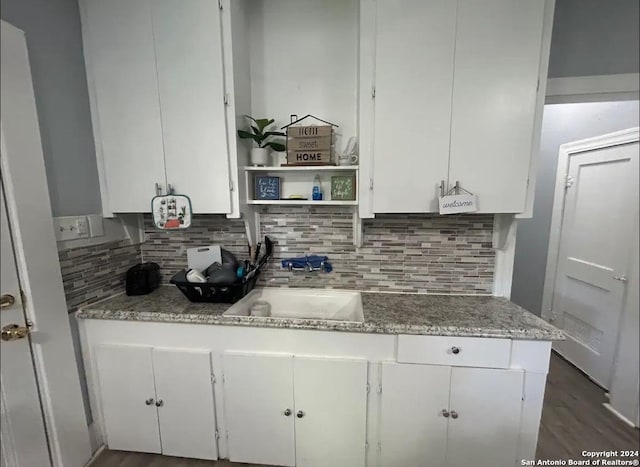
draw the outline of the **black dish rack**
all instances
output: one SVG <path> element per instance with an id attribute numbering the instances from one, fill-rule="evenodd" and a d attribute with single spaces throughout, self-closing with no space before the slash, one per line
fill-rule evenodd
<path id="1" fill-rule="evenodd" d="M 250 266 L 246 275 L 232 283 L 226 284 L 196 283 L 188 281 L 186 277 L 188 271 L 183 269 L 174 275 L 169 283 L 176 285 L 191 302 L 228 303 L 235 303 L 246 295 L 254 288 L 261 270 L 271 256 L 273 249 L 273 244 L 269 238 L 265 236 L 265 253 L 253 267 Z"/>

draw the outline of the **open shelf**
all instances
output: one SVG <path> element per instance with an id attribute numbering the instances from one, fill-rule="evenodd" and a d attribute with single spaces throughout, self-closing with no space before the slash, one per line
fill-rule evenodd
<path id="1" fill-rule="evenodd" d="M 317 165 L 319 166 L 263 166 L 245 166 L 244 171 L 255 172 L 311 172 L 334 171 L 354 171 L 359 169 L 358 165 L 350 166 Z"/>
<path id="2" fill-rule="evenodd" d="M 248 200 L 246 204 L 257 205 L 307 205 L 330 206 L 353 206 L 358 204 L 358 200 L 323 200 L 319 201 L 309 200 L 295 200 L 281 199 L 279 200 Z"/>

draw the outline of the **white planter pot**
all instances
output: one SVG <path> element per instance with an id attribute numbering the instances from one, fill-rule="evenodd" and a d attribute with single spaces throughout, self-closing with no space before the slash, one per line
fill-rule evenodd
<path id="1" fill-rule="evenodd" d="M 255 166 L 267 166 L 269 161 L 269 152 L 267 148 L 252 148 L 250 154 L 251 164 Z"/>

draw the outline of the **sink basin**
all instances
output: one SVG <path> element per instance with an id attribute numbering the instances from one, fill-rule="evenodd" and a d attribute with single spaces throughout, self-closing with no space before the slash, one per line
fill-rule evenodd
<path id="1" fill-rule="evenodd" d="M 254 290 L 242 299 L 230 307 L 223 315 L 228 316 L 251 316 L 251 308 L 257 302 L 267 302 L 270 306 L 269 318 L 294 319 L 307 319 L 337 321 L 364 322 L 364 317 L 360 292 L 326 289 L 292 288 L 260 288 Z"/>

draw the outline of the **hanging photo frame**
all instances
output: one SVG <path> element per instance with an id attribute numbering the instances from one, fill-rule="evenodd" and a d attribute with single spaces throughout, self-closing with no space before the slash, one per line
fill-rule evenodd
<path id="1" fill-rule="evenodd" d="M 192 208 L 190 198 L 185 195 L 173 194 L 154 196 L 151 202 L 151 206 L 154 223 L 158 229 L 167 230 L 185 229 L 190 227 L 192 219 Z"/>

